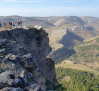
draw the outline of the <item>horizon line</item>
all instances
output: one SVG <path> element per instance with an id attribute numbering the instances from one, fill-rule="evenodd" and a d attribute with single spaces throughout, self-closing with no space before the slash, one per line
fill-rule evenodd
<path id="1" fill-rule="evenodd" d="M 3 15 L 5 16 L 0 16 L 1 17 L 9 17 L 13 16 L 18 17 L 66 17 L 66 16 L 27 16 L 15 15 Z M 68 18 L 69 17 L 96 17 L 94 16 L 81 16 L 71 15 L 67 15 Z M 98 16 L 98 18 L 99 18 L 99 17 Z"/>

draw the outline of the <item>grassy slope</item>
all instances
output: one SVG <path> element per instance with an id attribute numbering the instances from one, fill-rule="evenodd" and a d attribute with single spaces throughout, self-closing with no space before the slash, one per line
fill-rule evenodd
<path id="1" fill-rule="evenodd" d="M 98 59 L 99 61 L 99 38 L 95 38 L 95 39 L 85 42 L 80 45 L 74 47 L 74 49 L 76 52 L 77 53 L 73 55 L 69 58 L 72 60 L 77 60 L 74 62 L 79 62 L 80 63 L 84 62 L 87 63 L 85 62 L 89 63 L 87 62 L 92 63 L 96 66 L 95 63 L 99 64 L 97 63 L 99 63 Z M 94 65 L 93 67 L 95 68 Z"/>
<path id="2" fill-rule="evenodd" d="M 56 69 L 58 67 L 68 68 L 80 70 L 87 71 L 94 73 L 96 76 L 99 75 L 99 71 L 98 71 L 94 69 L 81 64 L 77 64 L 69 63 L 63 63 L 66 61 L 64 61 L 60 64 L 55 65 Z"/>
<path id="3" fill-rule="evenodd" d="M 77 52 L 65 60 L 60 63 L 62 64 L 57 64 L 55 65 L 56 69 L 58 67 L 68 68 L 80 70 L 87 71 L 94 73 L 96 76 L 99 75 L 99 36 L 98 36 L 94 38 L 92 38 L 92 39 L 85 42 L 79 45 L 74 46 L 74 50 Z M 60 81 L 62 81 L 67 77 L 65 77 Z M 72 60 L 70 61 L 67 60 Z"/>

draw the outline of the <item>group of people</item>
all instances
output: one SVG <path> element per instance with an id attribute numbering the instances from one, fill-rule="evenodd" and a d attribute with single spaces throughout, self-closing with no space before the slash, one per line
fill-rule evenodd
<path id="1" fill-rule="evenodd" d="M 11 25 L 11 27 L 15 26 L 15 23 L 13 22 L 9 22 L 5 23 L 4 21 L 4 27 L 10 27 Z M 22 28 L 22 21 L 18 21 L 18 26 L 21 26 Z M 0 27 L 3 27 L 1 23 L 0 22 Z"/>
<path id="2" fill-rule="evenodd" d="M 7 25 L 10 26 L 15 26 L 14 22 L 7 22 L 9 23 L 4 23 L 4 27 L 7 27 Z"/>

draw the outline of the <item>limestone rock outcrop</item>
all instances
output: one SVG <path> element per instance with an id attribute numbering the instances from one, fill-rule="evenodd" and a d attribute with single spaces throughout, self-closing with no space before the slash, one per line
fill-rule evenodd
<path id="1" fill-rule="evenodd" d="M 0 31 L 0 91 L 46 91 L 47 88 L 53 89 L 53 86 L 55 83 L 56 76 L 55 71 L 55 65 L 54 61 L 49 58 L 46 58 L 47 56 L 51 51 L 51 49 L 49 45 L 49 39 L 47 36 L 49 35 L 42 29 L 38 30 L 37 28 L 27 28 L 29 29 L 21 28 L 14 28 L 14 29 L 2 31 Z M 52 83 L 49 85 L 47 85 L 48 80 L 49 81 Z"/>
<path id="2" fill-rule="evenodd" d="M 95 29 L 92 27 L 86 27 L 82 26 L 78 26 L 73 29 L 74 30 L 87 30 L 91 31 Z"/>

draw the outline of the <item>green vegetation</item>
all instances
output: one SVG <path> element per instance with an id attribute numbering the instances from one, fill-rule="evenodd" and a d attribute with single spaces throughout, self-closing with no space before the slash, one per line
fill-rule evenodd
<path id="1" fill-rule="evenodd" d="M 84 71 L 67 68 L 63 68 L 59 67 L 57 68 L 56 69 L 56 73 L 57 79 L 58 81 L 64 77 L 66 76 L 70 76 L 70 78 L 68 82 L 64 80 L 63 82 L 59 82 L 58 85 L 61 85 L 55 89 L 58 89 L 56 90 L 63 91 L 99 91 L 99 79 L 94 77 L 96 76 L 92 73 Z"/>
<path id="2" fill-rule="evenodd" d="M 98 63 L 99 57 L 99 43 L 98 45 L 99 41 L 99 38 L 98 38 L 91 40 L 87 42 L 85 42 L 79 45 L 73 46 L 73 45 L 69 48 L 72 49 L 73 49 L 77 52 L 69 57 L 68 56 L 64 58 L 62 58 L 58 60 L 55 61 L 55 64 L 59 64 L 63 61 L 67 59 L 67 60 L 74 61 L 76 63 L 80 63 L 81 61 L 86 62 L 90 62 L 91 63 L 95 61 L 97 61 Z"/>
<path id="3" fill-rule="evenodd" d="M 5 72 L 5 70 L 1 68 L 0 69 L 0 74 L 3 72 Z M 0 64 L 0 66 L 1 66 L 1 65 Z"/>
<path id="4" fill-rule="evenodd" d="M 99 43 L 99 38 L 97 38 L 96 41 L 96 43 Z"/>
<path id="5" fill-rule="evenodd" d="M 50 88 L 51 82 L 48 80 L 47 79 L 45 83 L 47 87 L 47 90 L 52 89 Z"/>
<path id="6" fill-rule="evenodd" d="M 90 45 L 82 46 L 78 47 L 78 50 L 82 52 L 83 51 L 91 50 L 94 49 L 99 50 L 99 46 L 94 44 Z"/>
<path id="7" fill-rule="evenodd" d="M 68 54 L 65 58 L 61 58 L 61 59 L 55 61 L 55 64 L 61 64 L 61 62 L 67 59 L 69 55 Z"/>
<path id="8" fill-rule="evenodd" d="M 83 45 L 91 43 L 96 39 L 92 40 L 91 40 L 87 42 L 82 43 Z"/>
<path id="9" fill-rule="evenodd" d="M 69 57 L 68 60 L 71 60 L 75 62 L 76 63 L 81 63 L 81 61 L 86 62 L 92 63 L 93 65 L 93 62 L 98 62 L 99 60 L 99 38 L 97 38 L 89 41 L 76 46 L 74 46 L 74 48 L 76 52 L 76 53 Z"/>
<path id="10" fill-rule="evenodd" d="M 51 82 L 48 80 L 47 79 L 45 83 L 47 86 L 51 85 Z"/>

